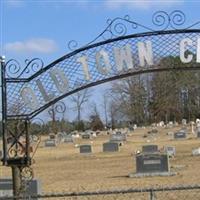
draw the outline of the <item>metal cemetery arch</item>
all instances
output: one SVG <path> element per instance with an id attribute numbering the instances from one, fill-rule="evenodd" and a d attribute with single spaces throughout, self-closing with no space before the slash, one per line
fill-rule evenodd
<path id="1" fill-rule="evenodd" d="M 108 25 L 104 31 L 96 38 L 84 47 L 77 49 L 62 57 L 45 67 L 40 59 L 37 58 L 30 61 L 26 60 L 26 66 L 22 69 L 17 61 L 12 59 L 5 63 L 2 58 L 1 62 L 2 96 L 3 136 L 3 165 L 23 167 L 31 166 L 31 161 L 29 149 L 29 140 L 28 121 L 53 104 L 67 96 L 86 88 L 110 81 L 138 74 L 174 70 L 200 70 L 200 29 L 192 29 L 200 24 L 199 21 L 186 28 L 177 28 L 185 24 L 185 15 L 180 11 L 175 11 L 169 14 L 165 12 L 161 11 L 153 14 L 153 24 L 159 28 L 158 31 L 130 20 L 129 15 L 124 18 L 117 18 L 113 20 L 108 20 Z M 8 129 L 8 122 L 13 121 L 20 120 L 24 131 L 17 133 L 17 128 L 14 133 Z M 164 65 L 168 63 L 167 56 L 180 57 L 180 66 L 172 62 L 169 68 Z M 18 155 L 18 147 L 23 146 L 19 140 L 21 135 L 25 136 L 25 150 L 23 155 Z M 13 138 L 12 147 L 15 148 L 15 154 L 11 156 L 7 148 L 9 135 Z M 133 29 L 142 29 L 141 33 L 132 34 Z M 131 26 L 131 32 L 129 35 L 126 26 Z M 75 41 L 71 41 L 69 46 L 76 46 Z M 109 35 L 108 39 L 103 38 Z"/>

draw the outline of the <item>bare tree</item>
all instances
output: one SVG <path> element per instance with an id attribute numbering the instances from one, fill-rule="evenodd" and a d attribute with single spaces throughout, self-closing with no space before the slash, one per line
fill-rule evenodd
<path id="1" fill-rule="evenodd" d="M 48 113 L 51 119 L 52 127 L 52 131 L 55 133 L 59 132 L 58 131 L 58 126 L 57 124 L 58 120 L 63 122 L 65 117 L 66 110 L 66 106 L 65 103 L 60 101 L 61 102 L 59 102 L 56 104 L 52 105 L 48 111 Z M 64 127 L 60 127 L 61 129 Z"/>
<path id="2" fill-rule="evenodd" d="M 146 94 L 145 81 L 142 77 L 138 76 L 136 77 L 132 77 L 121 80 L 112 84 L 111 92 L 113 101 L 114 101 L 111 105 L 118 108 L 119 113 L 123 114 L 126 119 L 130 121 L 136 123 L 140 124 L 138 123 L 144 122 L 146 110 Z"/>
<path id="3" fill-rule="evenodd" d="M 89 99 L 91 95 L 91 92 L 87 89 L 85 89 L 76 93 L 70 97 L 71 102 L 76 106 L 74 108 L 77 112 L 77 121 L 80 122 L 81 120 L 81 110 L 83 109 L 83 105 L 87 102 L 88 102 Z"/>
<path id="4" fill-rule="evenodd" d="M 103 104 L 102 105 L 104 110 L 105 120 L 105 124 L 107 128 L 108 122 L 108 117 L 107 113 L 108 105 L 108 97 L 106 93 L 103 95 Z"/>

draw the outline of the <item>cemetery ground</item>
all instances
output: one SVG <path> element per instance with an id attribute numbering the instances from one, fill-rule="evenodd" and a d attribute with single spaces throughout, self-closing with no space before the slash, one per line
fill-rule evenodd
<path id="1" fill-rule="evenodd" d="M 39 147 L 34 157 L 35 162 L 32 167 L 34 168 L 35 178 L 41 180 L 42 192 L 46 193 L 51 192 L 82 192 L 91 191 L 114 190 L 151 187 L 160 187 L 186 184 L 187 185 L 193 185 L 199 181 L 200 156 L 192 156 L 192 149 L 200 147 L 200 139 L 198 139 L 191 132 L 186 140 L 174 140 L 173 137 L 166 134 L 168 132 L 180 130 L 181 127 L 176 127 L 174 128 L 158 128 L 157 136 L 145 138 L 143 137 L 151 128 L 141 129 L 143 128 L 138 128 L 127 137 L 127 142 L 121 146 L 119 152 L 108 153 L 102 152 L 103 147 L 103 143 L 109 141 L 109 136 L 103 133 L 97 137 L 90 140 L 79 139 L 75 139 L 76 144 L 92 144 L 92 153 L 85 155 L 79 153 L 79 148 L 76 148 L 73 143 L 62 143 L 55 147 L 44 147 L 44 141 L 47 137 L 43 136 Z M 136 150 L 141 150 L 143 145 L 147 145 L 148 144 L 157 144 L 160 150 L 166 145 L 176 147 L 176 154 L 174 158 L 170 158 L 170 163 L 171 171 L 176 172 L 178 175 L 166 177 L 153 177 L 131 178 L 127 175 L 136 171 L 135 154 Z M 1 166 L 0 178 L 5 177 L 11 177 L 11 169 Z M 122 199 L 131 199 L 126 195 L 122 195 Z M 162 199 L 170 199 L 163 194 Z M 149 199 L 144 194 L 143 198 L 138 198 L 139 199 Z M 101 199 L 101 195 L 99 197 L 90 199 Z M 171 199 L 180 199 L 178 198 L 172 197 Z M 137 194 L 133 195 L 137 199 Z M 182 194 L 186 191 L 180 191 Z M 189 126 L 188 129 L 190 133 Z"/>

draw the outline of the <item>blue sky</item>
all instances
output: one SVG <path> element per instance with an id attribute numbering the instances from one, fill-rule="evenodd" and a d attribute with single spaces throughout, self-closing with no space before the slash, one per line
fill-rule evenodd
<path id="1" fill-rule="evenodd" d="M 37 0 L 33 1 L 29 0 L 24 1 L 10 0 L 0 0 L 1 9 L 0 10 L 1 21 L 0 36 L 0 55 L 5 55 L 7 60 L 11 58 L 15 58 L 21 62 L 26 59 L 38 57 L 44 60 L 45 64 L 47 64 L 60 57 L 68 53 L 67 43 L 71 40 L 77 40 L 80 46 L 89 42 L 93 39 L 105 28 L 107 19 L 112 19 L 116 17 L 123 17 L 126 15 L 130 15 L 131 19 L 148 26 L 152 26 L 151 18 L 153 13 L 159 10 L 163 10 L 169 13 L 175 10 L 180 10 L 184 12 L 187 19 L 186 23 L 188 25 L 200 20 L 200 1 L 143 1 L 108 0 L 96 1 L 59 1 Z M 103 91 L 106 86 L 103 85 L 95 89 L 97 96 L 101 97 L 101 91 Z M 92 101 L 96 101 L 100 104 L 99 98 L 93 98 Z M 69 114 L 67 118 L 73 118 L 73 114 Z M 84 115 L 88 115 L 86 111 Z"/>

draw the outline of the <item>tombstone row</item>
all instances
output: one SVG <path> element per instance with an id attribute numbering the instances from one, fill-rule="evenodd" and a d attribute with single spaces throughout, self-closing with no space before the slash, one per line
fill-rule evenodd
<path id="1" fill-rule="evenodd" d="M 118 152 L 119 150 L 119 143 L 113 142 L 107 142 L 103 144 L 103 152 Z M 92 153 L 92 146 L 89 144 L 83 144 L 85 145 L 80 145 L 80 153 L 82 154 L 86 153 L 86 154 L 88 153 Z"/>

